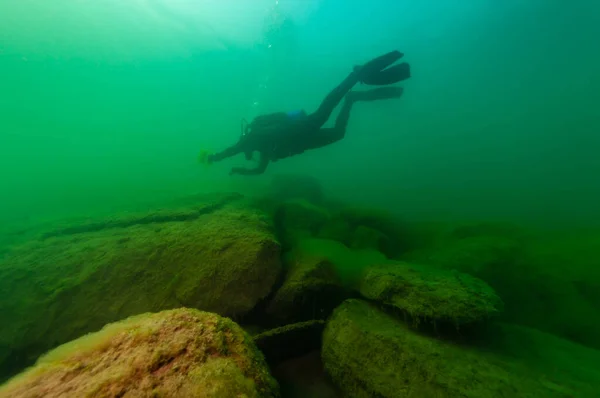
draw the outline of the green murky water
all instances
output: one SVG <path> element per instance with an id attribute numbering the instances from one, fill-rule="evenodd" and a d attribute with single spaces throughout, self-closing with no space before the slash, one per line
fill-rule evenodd
<path id="1" fill-rule="evenodd" d="M 0 5 L 0 205 L 0 269 L 11 282 L 10 294 L 2 294 L 0 305 L 7 318 L 17 317 L 23 297 L 53 297 L 88 277 L 88 270 L 62 281 L 38 268 L 43 261 L 18 254 L 29 251 L 54 259 L 53 240 L 36 249 L 40 231 L 56 230 L 56 226 L 128 217 L 126 224 L 101 221 L 102 231 L 81 246 L 77 236 L 67 247 L 60 237 L 56 246 L 80 259 L 110 240 L 110 228 L 133 228 L 145 237 L 147 225 L 195 220 L 206 213 L 185 207 L 208 194 L 233 192 L 274 201 L 265 207 L 279 229 L 276 237 L 286 249 L 327 256 L 344 280 L 356 280 L 364 268 L 373 262 L 408 261 L 468 273 L 484 280 L 498 293 L 506 306 L 502 321 L 553 334 L 534 341 L 562 338 L 584 346 L 576 358 L 567 358 L 563 346 L 554 345 L 547 356 L 573 374 L 589 365 L 600 347 L 600 259 L 600 112 L 600 52 L 596 51 L 600 28 L 600 2 L 584 0 L 567 3 L 549 0 L 459 2 L 450 0 L 405 1 L 277 0 L 187 0 L 81 1 L 1 0 Z M 332 145 L 271 164 L 262 176 L 229 176 L 230 168 L 248 163 L 242 155 L 206 167 L 196 160 L 200 150 L 219 151 L 238 140 L 241 120 L 272 112 L 317 108 L 324 96 L 357 65 L 396 48 L 411 65 L 411 78 L 398 85 L 405 88 L 401 100 L 358 104 L 353 108 L 345 139 Z M 281 219 L 281 204 L 271 196 L 273 177 L 293 174 L 315 179 L 299 189 L 322 189 L 325 200 L 308 198 L 313 208 L 297 208 L 304 225 Z M 3 378 L 32 362 L 39 353 L 35 345 L 15 349 L 12 326 L 0 325 L 0 356 Z M 377 209 L 402 226 L 387 231 L 381 222 L 337 212 L 343 206 Z M 138 214 L 159 208 L 183 212 L 149 219 Z M 512 357 L 526 345 L 522 339 L 499 348 Z M 539 352 L 523 354 L 531 361 L 544 362 L 542 342 Z M 63 310 L 55 302 L 52 311 Z"/>

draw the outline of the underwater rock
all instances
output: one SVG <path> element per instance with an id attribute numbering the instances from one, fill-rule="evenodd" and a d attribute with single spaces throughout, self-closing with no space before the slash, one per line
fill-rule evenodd
<path id="1" fill-rule="evenodd" d="M 336 273 L 341 280 L 343 286 L 347 288 L 356 289 L 365 268 L 375 264 L 385 264 L 392 261 L 387 259 L 385 255 L 373 249 L 361 249 L 363 250 L 351 249 L 342 243 L 332 240 L 326 239 L 306 238 L 296 241 L 292 252 L 300 253 L 304 258 L 312 258 L 323 259 L 334 265 Z"/>
<path id="2" fill-rule="evenodd" d="M 494 223 L 467 224 L 450 229 L 437 228 L 437 235 L 428 244 L 404 256 L 403 261 L 422 263 L 448 270 L 453 269 L 468 273 L 485 281 L 494 289 L 504 302 L 504 309 L 501 320 L 539 329 L 599 349 L 600 345 L 600 293 L 600 270 L 597 253 L 600 246 L 600 232 L 592 230 L 570 230 L 546 232 L 540 231 L 535 232 L 522 230 L 512 226 Z"/>
<path id="3" fill-rule="evenodd" d="M 438 270 L 419 265 L 404 263 L 396 263 L 368 267 L 365 271 L 359 287 L 360 292 L 364 297 L 396 308 L 408 315 L 417 322 L 424 321 L 431 321 L 459 325 L 473 323 L 484 320 L 497 313 L 502 307 L 502 301 L 486 283 L 467 274 Z"/>
<path id="4" fill-rule="evenodd" d="M 321 338 L 325 325 L 325 320 L 313 320 L 292 324 L 269 330 L 254 336 L 254 341 L 258 347 L 263 353 L 267 361 L 270 365 L 274 365 L 291 358 L 298 357 L 304 355 L 321 348 Z"/>
<path id="5" fill-rule="evenodd" d="M 380 251 L 385 254 L 388 258 L 395 258 L 406 250 L 405 234 L 404 227 L 399 219 L 390 213 L 376 209 L 353 207 L 348 207 L 342 209 L 335 217 L 340 218 L 350 225 L 352 235 L 349 240 L 344 242 L 348 246 L 364 243 L 365 236 L 370 236 L 372 240 L 376 235 L 380 235 L 376 244 L 372 241 L 372 248 Z"/>
<path id="6" fill-rule="evenodd" d="M 380 397 L 384 398 L 413 397 L 477 398 L 484 397 L 545 397 L 550 398 L 593 397 L 599 386 L 600 369 L 598 365 L 600 354 L 552 337 L 539 338 L 539 333 L 514 333 L 505 347 L 481 348 L 460 346 L 415 332 L 396 318 L 363 301 L 351 299 L 347 301 L 335 310 L 324 331 L 322 356 L 325 368 L 337 386 L 350 398 Z M 585 356 L 585 361 L 576 362 Z"/>
<path id="7" fill-rule="evenodd" d="M 197 219 L 202 215 L 209 214 L 224 207 L 229 204 L 243 199 L 243 195 L 236 193 L 229 194 L 210 194 L 188 198 L 188 200 L 194 200 L 194 204 L 188 202 L 188 206 L 180 208 L 176 210 L 170 209 L 165 209 L 121 215 L 111 218 L 99 220 L 90 219 L 92 220 L 75 221 L 59 227 L 54 228 L 47 232 L 42 234 L 42 239 L 47 238 L 64 235 L 73 235 L 82 233 L 93 232 L 116 228 L 125 228 L 135 226 L 171 222 L 178 222 L 193 221 Z"/>
<path id="8" fill-rule="evenodd" d="M 87 335 L 56 348 L 39 359 L 36 365 L 17 376 L 0 388 L 0 397 L 60 397 L 64 396 L 81 397 L 87 396 L 106 397 L 110 396 L 203 397 L 257 397 L 274 398 L 279 396 L 279 385 L 271 376 L 264 358 L 251 339 L 239 326 L 230 320 L 211 313 L 182 308 L 158 313 L 138 315 L 119 322 L 107 325 L 99 331 Z"/>
<path id="9" fill-rule="evenodd" d="M 304 175 L 284 174 L 276 175 L 271 180 L 269 197 L 270 197 L 278 201 L 285 201 L 293 199 L 303 199 L 314 204 L 321 204 L 324 199 L 323 189 L 319 181 L 313 177 Z"/>
<path id="10" fill-rule="evenodd" d="M 341 218 L 337 217 L 329 220 L 320 228 L 315 237 L 322 239 L 333 240 L 344 244 L 350 246 L 351 241 L 353 234 L 353 229 L 347 221 Z"/>
<path id="11" fill-rule="evenodd" d="M 316 234 L 321 226 L 330 218 L 329 212 L 325 209 L 300 199 L 301 200 L 291 200 L 281 203 L 278 208 L 275 215 L 275 221 L 281 235 L 292 241 L 300 236 L 312 236 Z"/>
<path id="12" fill-rule="evenodd" d="M 518 262 L 523 257 L 523 248 L 519 242 L 511 238 L 491 236 L 470 236 L 465 238 L 453 239 L 444 239 L 429 247 L 407 254 L 404 258 L 417 262 L 421 262 L 441 268 L 452 270 L 452 269 L 471 274 L 487 280 L 487 276 L 493 276 Z"/>
<path id="13" fill-rule="evenodd" d="M 596 230 L 566 230 L 541 236 L 527 246 L 525 257 L 520 265 L 506 275 L 504 279 L 496 278 L 503 283 L 512 321 L 553 333 L 600 350 L 600 262 L 598 254 L 600 246 L 600 232 Z M 509 290 L 509 277 L 513 287 Z"/>
<path id="14" fill-rule="evenodd" d="M 183 221 L 177 217 L 160 222 L 133 224 L 126 226 L 58 236 L 28 243 L 6 256 L 0 268 L 0 288 L 4 296 L 0 303 L 0 346 L 10 346 L 12 351 L 0 370 L 2 374 L 18 371 L 46 350 L 100 328 L 104 325 L 139 313 L 159 311 L 183 306 L 235 317 L 244 315 L 269 294 L 281 271 L 280 247 L 274 235 L 271 220 L 260 211 L 231 204 L 209 213 L 203 213 Z M 189 211 L 173 210 L 174 215 Z"/>
<path id="15" fill-rule="evenodd" d="M 351 248 L 356 249 L 372 249 L 384 252 L 389 245 L 389 238 L 384 234 L 379 231 L 369 227 L 362 226 L 358 226 L 354 232 L 350 246 Z"/>
<path id="16" fill-rule="evenodd" d="M 332 263 L 320 257 L 304 256 L 292 252 L 287 258 L 289 269 L 281 286 L 270 301 L 266 308 L 266 314 L 278 324 L 282 324 L 317 319 L 324 319 L 329 316 L 332 310 L 348 297 L 348 293 L 344 289 Z"/>
<path id="17" fill-rule="evenodd" d="M 374 228 L 363 225 L 354 225 L 338 215 L 325 222 L 315 235 L 317 238 L 333 240 L 340 242 L 352 249 L 371 249 L 379 251 L 389 256 L 393 256 L 397 254 L 395 244 L 391 241 L 389 237 L 382 232 Z"/>

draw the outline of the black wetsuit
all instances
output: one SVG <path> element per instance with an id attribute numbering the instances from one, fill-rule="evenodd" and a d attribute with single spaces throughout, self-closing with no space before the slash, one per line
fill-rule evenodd
<path id="1" fill-rule="evenodd" d="M 380 85 L 393 83 L 409 77 L 408 64 L 404 63 L 394 74 L 394 67 L 385 71 L 381 71 L 401 57 L 401 53 L 395 51 L 377 58 L 361 67 L 357 67 L 336 87 L 328 94 L 314 113 L 297 117 L 288 116 L 281 112 L 284 123 L 274 123 L 270 126 L 257 128 L 244 132 L 237 143 L 221 152 L 209 156 L 208 161 L 212 163 L 234 156 L 240 153 L 244 153 L 249 161 L 252 157 L 252 153 L 256 151 L 260 153 L 260 163 L 255 169 L 233 168 L 230 173 L 246 175 L 263 174 L 269 162 L 300 154 L 307 150 L 320 148 L 338 141 L 344 138 L 352 106 L 356 100 L 370 100 L 399 97 L 403 91 L 396 87 L 381 88 L 368 92 L 352 93 L 356 96 L 346 96 L 359 81 L 369 84 L 369 80 L 379 80 L 375 84 Z M 322 128 L 343 98 L 347 97 L 336 120 L 333 128 Z"/>

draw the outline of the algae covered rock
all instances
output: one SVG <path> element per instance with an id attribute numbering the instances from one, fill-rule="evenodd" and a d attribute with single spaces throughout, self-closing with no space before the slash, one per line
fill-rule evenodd
<path id="1" fill-rule="evenodd" d="M 0 269 L 0 290 L 4 293 L 0 305 L 0 347 L 10 347 L 10 352 L 6 353 L 0 374 L 9 374 L 32 362 L 42 352 L 113 322 L 139 313 L 159 311 L 184 306 L 231 316 L 244 315 L 269 294 L 280 273 L 280 249 L 269 218 L 257 210 L 232 204 L 216 206 L 212 200 L 208 204 L 186 209 L 165 210 L 140 216 L 125 215 L 124 220 L 114 218 L 103 224 L 97 220 L 82 226 L 69 226 L 48 234 L 48 238 L 31 242 L 13 251 L 3 259 Z"/>
<path id="2" fill-rule="evenodd" d="M 264 358 L 251 339 L 239 326 L 230 320 L 211 313 L 182 308 L 158 313 L 138 315 L 117 323 L 107 325 L 101 330 L 82 337 L 57 348 L 40 358 L 36 365 L 11 380 L 0 388 L 0 397 L 60 397 L 64 396 L 81 397 L 147 396 L 162 397 L 279 397 L 278 384 L 270 375 Z"/>
<path id="3" fill-rule="evenodd" d="M 287 201 L 280 204 L 276 212 L 275 217 L 276 222 L 281 232 L 292 239 L 297 235 L 303 233 L 308 236 L 315 235 L 321 227 L 329 220 L 330 216 L 327 210 L 302 199 L 296 199 Z"/>
<path id="4" fill-rule="evenodd" d="M 324 331 L 322 356 L 325 368 L 337 386 L 344 391 L 344 396 L 352 398 L 380 397 L 384 398 L 419 397 L 469 398 L 494 397 L 559 398 L 576 397 L 593 397 L 598 387 L 599 366 L 591 360 L 579 365 L 573 360 L 585 354 L 590 358 L 600 359 L 600 355 L 571 345 L 570 350 L 562 352 L 560 357 L 549 356 L 548 352 L 555 352 L 555 339 L 548 339 L 527 353 L 527 358 L 519 358 L 519 351 L 513 350 L 514 356 L 506 356 L 500 347 L 498 355 L 491 349 L 478 349 L 435 339 L 413 331 L 395 317 L 385 313 L 368 303 L 358 300 L 348 300 L 335 310 Z M 511 343 L 528 349 L 528 339 L 537 338 L 537 334 L 515 336 Z M 531 360 L 536 356 L 552 362 L 540 365 Z M 593 370 L 585 367 L 592 366 Z"/>
<path id="5" fill-rule="evenodd" d="M 343 286 L 355 289 L 363 273 L 365 268 L 375 264 L 385 264 L 390 262 L 385 255 L 376 250 L 370 249 L 351 249 L 342 243 L 328 239 L 306 238 L 298 240 L 295 244 L 294 250 L 309 258 L 311 257 L 316 258 L 323 259 L 334 265 L 336 273 L 341 280 Z"/>
<path id="6" fill-rule="evenodd" d="M 386 235 L 379 231 L 372 228 L 363 226 L 358 226 L 354 232 L 351 242 L 350 247 L 354 249 L 372 249 L 384 252 L 389 245 L 389 239 Z"/>
<path id="7" fill-rule="evenodd" d="M 323 239 L 334 240 L 354 249 L 372 249 L 382 253 L 389 258 L 395 258 L 401 253 L 405 251 L 408 240 L 408 236 L 404 225 L 395 217 L 386 212 L 371 209 L 359 208 L 343 208 L 330 211 L 331 215 L 320 227 L 314 236 Z"/>
<path id="8" fill-rule="evenodd" d="M 354 232 L 352 226 L 345 220 L 339 217 L 334 217 L 329 220 L 324 224 L 321 227 L 315 236 L 318 238 L 323 239 L 331 240 L 340 242 L 347 245 L 350 245 Z"/>
<path id="9" fill-rule="evenodd" d="M 510 238 L 491 236 L 470 236 L 465 238 L 445 240 L 425 249 L 409 254 L 406 258 L 424 262 L 440 268 L 449 269 L 454 269 L 476 275 L 483 278 L 501 276 L 500 273 L 505 272 L 507 267 L 515 266 L 522 257 L 522 249 L 520 243 Z"/>
<path id="10" fill-rule="evenodd" d="M 360 293 L 366 298 L 378 301 L 396 308 L 404 312 L 417 320 L 430 320 L 438 322 L 450 322 L 454 324 L 467 324 L 483 320 L 497 313 L 501 308 L 502 304 L 499 298 L 495 293 L 485 282 L 465 274 L 434 269 L 419 265 L 404 263 L 395 263 L 368 267 L 365 272 L 360 284 Z"/>
<path id="11" fill-rule="evenodd" d="M 437 226 L 430 236 L 435 236 L 426 244 L 402 258 L 409 262 L 422 263 L 448 270 L 455 269 L 485 280 L 504 301 L 504 310 L 500 318 L 505 321 L 536 328 L 596 348 L 600 348 L 600 293 L 600 268 L 597 253 L 600 246 L 600 233 L 596 230 L 566 230 L 538 231 L 522 230 L 513 226 L 495 223 L 472 223 L 450 228 Z"/>
<path id="12" fill-rule="evenodd" d="M 372 248 L 380 251 L 390 258 L 394 258 L 406 251 L 407 239 L 408 238 L 406 228 L 403 222 L 395 215 L 383 210 L 377 209 L 358 207 L 345 207 L 335 216 L 342 219 L 349 224 L 353 233 L 349 242 L 344 242 L 349 246 L 365 242 L 365 238 L 368 237 L 376 244 L 372 244 Z"/>
<path id="13" fill-rule="evenodd" d="M 306 256 L 296 253 L 289 253 L 287 260 L 290 264 L 283 284 L 277 291 L 266 308 L 266 314 L 280 324 L 305 321 L 315 319 L 325 319 L 347 296 L 347 292 L 342 286 L 333 264 L 329 261 L 317 256 Z"/>

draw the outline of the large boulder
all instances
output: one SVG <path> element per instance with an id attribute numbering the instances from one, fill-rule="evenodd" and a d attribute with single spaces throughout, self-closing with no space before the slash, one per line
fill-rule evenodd
<path id="1" fill-rule="evenodd" d="M 432 245 L 407 254 L 403 258 L 432 265 L 447 269 L 454 269 L 484 278 L 494 278 L 507 271 L 506 267 L 511 267 L 519 263 L 523 256 L 523 248 L 519 242 L 511 238 L 492 236 L 470 236 L 458 238 L 454 237 L 441 240 Z"/>
<path id="2" fill-rule="evenodd" d="M 389 212 L 378 209 L 359 207 L 343 207 L 334 217 L 344 220 L 348 224 L 353 232 L 349 241 L 343 242 L 350 246 L 358 247 L 370 242 L 370 247 L 383 253 L 390 258 L 396 258 L 407 250 L 409 240 L 407 228 L 404 221 L 397 216 Z"/>
<path id="3" fill-rule="evenodd" d="M 397 308 L 417 321 L 421 320 L 455 324 L 456 325 L 469 324 L 484 320 L 496 314 L 502 307 L 502 301 L 485 282 L 466 274 L 435 269 L 419 265 L 398 262 L 398 263 L 380 265 L 368 267 L 365 272 L 360 284 L 360 293 L 366 298 Z"/>
<path id="4" fill-rule="evenodd" d="M 600 233 L 596 230 L 573 230 L 529 231 L 506 225 L 491 223 L 476 223 L 456 226 L 452 228 L 440 226 L 430 230 L 428 242 L 402 257 L 404 261 L 422 263 L 443 269 L 465 272 L 484 280 L 501 296 L 505 307 L 500 319 L 506 321 L 536 328 L 596 348 L 600 348 L 600 293 L 600 270 L 597 252 L 600 245 Z"/>
<path id="5" fill-rule="evenodd" d="M 477 348 L 440 340 L 415 332 L 395 317 L 380 310 L 371 304 L 358 300 L 348 300 L 337 309 L 328 322 L 324 332 L 322 357 L 327 371 L 337 386 L 350 398 L 375 397 L 387 398 L 418 397 L 471 398 L 488 397 L 544 397 L 548 398 L 593 397 L 600 389 L 600 353 L 538 332 L 516 330 L 511 327 L 503 327 L 503 332 L 509 336 L 503 341 L 495 339 L 497 346 L 484 346 Z"/>
<path id="6" fill-rule="evenodd" d="M 347 221 L 340 217 L 333 217 L 323 224 L 319 230 L 316 235 L 317 238 L 331 240 L 339 242 L 344 244 L 351 247 L 352 239 L 354 234 L 354 230 L 352 226 Z"/>
<path id="7" fill-rule="evenodd" d="M 327 210 L 303 199 L 287 200 L 279 204 L 275 213 L 275 222 L 278 228 L 279 234 L 290 247 L 300 238 L 313 236 L 317 234 L 318 230 L 329 220 L 330 216 Z"/>
<path id="8" fill-rule="evenodd" d="M 40 358 L 36 365 L 6 383 L 0 390 L 0 397 L 61 397 L 65 396 L 126 397 L 257 397 L 273 398 L 279 396 L 278 384 L 271 376 L 264 358 L 251 339 L 239 326 L 230 320 L 211 313 L 182 308 L 151 314 L 138 315 L 117 323 L 109 324 L 99 331 L 82 337 L 59 347 Z"/>
<path id="9" fill-rule="evenodd" d="M 508 282 L 505 287 L 515 320 L 521 324 L 530 325 L 600 350 L 600 262 L 599 258 L 600 238 L 600 230 L 566 230 L 559 233 L 545 234 L 529 244 L 525 258 L 520 268 L 520 274 L 515 273 L 514 289 L 509 291 Z"/>
<path id="10" fill-rule="evenodd" d="M 266 313 L 272 322 L 279 324 L 307 321 L 314 319 L 326 319 L 330 314 L 332 310 L 348 297 L 348 293 L 342 286 L 341 281 L 336 272 L 335 266 L 329 261 L 317 256 L 307 256 L 293 251 L 286 256 L 288 267 L 284 282 L 271 299 L 266 308 Z"/>
<path id="11" fill-rule="evenodd" d="M 376 250 L 370 249 L 352 249 L 341 243 L 330 239 L 304 238 L 297 241 L 295 245 L 294 250 L 309 258 L 311 257 L 321 259 L 333 264 L 336 273 L 339 277 L 343 286 L 355 289 L 364 271 L 364 269 L 373 264 L 385 264 L 392 261 L 387 259 L 385 255 Z"/>
<path id="12" fill-rule="evenodd" d="M 244 315 L 269 294 L 280 273 L 280 249 L 269 218 L 257 210 L 237 205 L 230 199 L 220 201 L 214 200 L 189 208 L 153 212 L 65 226 L 45 234 L 43 239 L 29 242 L 5 256 L 0 267 L 0 290 L 4 293 L 0 302 L 0 354 L 4 354 L 0 374 L 10 373 L 29 363 L 46 350 L 100 328 L 104 325 L 137 314 L 186 306 L 233 317 Z"/>
<path id="13" fill-rule="evenodd" d="M 386 235 L 379 231 L 369 227 L 362 226 L 358 226 L 355 230 L 351 240 L 350 247 L 354 249 L 372 249 L 383 252 L 386 252 L 386 249 L 389 245 L 389 239 Z"/>

